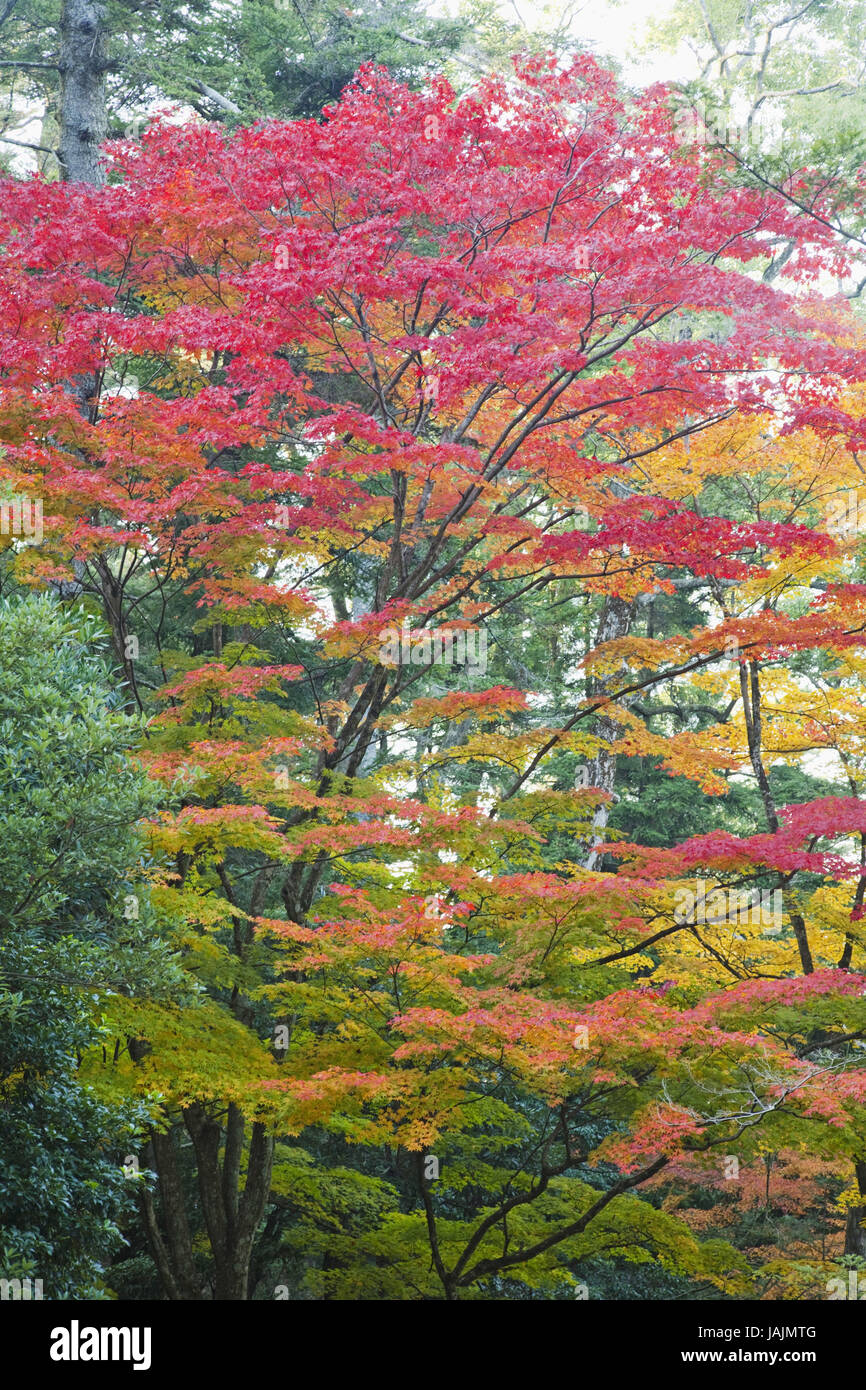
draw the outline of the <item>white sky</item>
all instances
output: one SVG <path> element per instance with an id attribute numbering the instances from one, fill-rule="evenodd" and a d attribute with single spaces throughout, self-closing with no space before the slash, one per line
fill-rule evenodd
<path id="1" fill-rule="evenodd" d="M 647 20 L 663 19 L 672 7 L 673 0 L 584 0 L 584 4 L 575 3 L 572 29 L 577 49 L 584 40 L 600 57 L 612 53 L 623 65 L 623 78 L 634 85 L 648 85 L 657 80 L 686 79 L 695 75 L 696 64 L 686 49 L 678 53 L 656 52 L 647 56 L 638 56 L 636 50 Z M 550 27 L 545 22 L 545 10 L 556 15 L 570 8 L 563 0 L 554 0 L 546 5 L 538 0 L 498 0 L 500 10 L 511 20 L 521 22 L 529 29 Z M 456 0 L 430 0 L 430 10 L 438 14 L 452 13 L 456 8 Z"/>

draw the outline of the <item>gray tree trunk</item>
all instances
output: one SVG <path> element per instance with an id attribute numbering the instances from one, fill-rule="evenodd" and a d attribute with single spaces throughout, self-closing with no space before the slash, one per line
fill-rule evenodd
<path id="1" fill-rule="evenodd" d="M 61 18 L 59 124 L 58 157 L 63 181 L 100 185 L 106 180 L 99 157 L 100 147 L 107 130 L 105 81 L 106 59 L 106 9 L 98 0 L 64 0 Z M 88 420 L 92 416 L 91 400 L 98 384 L 92 375 L 81 375 L 69 384 L 81 414 Z M 76 599 L 82 591 L 86 568 L 82 561 L 74 560 L 74 581 L 49 581 L 49 588 L 62 599 Z M 113 625 L 116 644 L 121 640 Z"/>
<path id="2" fill-rule="evenodd" d="M 97 0 L 64 0 L 62 13 L 60 63 L 61 70 L 59 154 L 63 180 L 97 185 L 103 183 L 105 177 L 98 152 L 107 130 L 105 81 L 106 59 L 106 7 Z"/>

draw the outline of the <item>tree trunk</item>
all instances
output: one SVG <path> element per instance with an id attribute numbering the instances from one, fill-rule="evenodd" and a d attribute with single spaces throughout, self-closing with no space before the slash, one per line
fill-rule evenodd
<path id="1" fill-rule="evenodd" d="M 60 90 L 57 114 L 59 122 L 58 159 L 63 181 L 101 185 L 104 181 L 104 171 L 99 161 L 99 148 L 107 130 L 105 83 L 105 7 L 96 0 L 63 0 L 61 19 Z M 88 422 L 95 418 L 93 400 L 99 383 L 91 373 L 76 377 L 69 385 L 80 413 Z M 81 595 L 86 566 L 80 560 L 73 560 L 74 581 L 49 581 L 49 589 L 62 599 L 73 599 Z"/>
<path id="2" fill-rule="evenodd" d="M 243 1114 L 230 1102 L 224 1126 L 198 1102 L 181 1111 L 185 1128 L 193 1142 L 201 1204 L 213 1258 L 215 1300 L 246 1300 L 249 1296 L 250 1271 L 255 1242 L 269 1198 L 275 1142 L 261 1123 L 253 1123 L 247 1155 L 246 1181 L 241 1189 L 241 1172 L 246 1126 Z M 167 1132 L 152 1131 L 144 1156 L 145 1165 L 157 1173 L 160 1207 L 158 1217 L 151 1191 L 141 1191 L 140 1209 L 147 1240 L 167 1298 L 173 1301 L 197 1301 L 206 1297 L 203 1278 L 196 1267 L 187 1213 L 187 1198 L 178 1161 L 176 1138 L 181 1129 L 178 1124 Z M 139 1062 L 150 1050 L 149 1043 L 131 1037 L 127 1040 L 132 1061 Z"/>
<path id="3" fill-rule="evenodd" d="M 270 1189 L 274 1142 L 260 1123 L 253 1123 L 248 1155 L 246 1182 L 240 1191 L 240 1167 L 245 1127 L 243 1116 L 232 1103 L 228 1106 L 222 1167 L 219 1160 L 223 1127 L 197 1103 L 184 1111 L 184 1119 L 195 1148 L 200 1197 L 214 1262 L 214 1300 L 248 1300 L 250 1269 L 255 1238 L 264 1214 Z"/>
<path id="4" fill-rule="evenodd" d="M 144 1188 L 140 1198 L 140 1208 L 147 1240 L 167 1298 L 172 1301 L 197 1301 L 203 1298 L 202 1279 L 196 1268 L 186 1211 L 186 1198 L 177 1161 L 175 1145 L 175 1128 L 165 1133 L 153 1131 L 144 1155 L 144 1164 L 158 1174 L 161 1204 L 162 1230 L 156 1212 L 152 1193 Z"/>
<path id="5" fill-rule="evenodd" d="M 103 183 L 105 175 L 99 159 L 99 151 L 107 129 L 105 82 L 106 58 L 106 14 L 104 5 L 95 0 L 64 0 L 62 13 L 60 63 L 61 73 L 59 155 L 63 180 L 97 185 Z"/>
<path id="6" fill-rule="evenodd" d="M 848 1210 L 846 1224 L 844 1254 L 855 1255 L 866 1258 L 866 1227 L 863 1223 L 866 1219 L 866 1160 L 855 1162 L 855 1173 L 860 1196 L 864 1199 L 861 1204 Z"/>
<path id="7" fill-rule="evenodd" d="M 246 1125 L 240 1111 L 230 1103 L 225 1127 L 197 1103 L 183 1111 L 183 1120 L 194 1146 L 200 1199 L 213 1259 L 213 1300 L 247 1300 L 250 1295 L 250 1272 L 256 1237 L 264 1215 L 270 1190 L 274 1142 L 262 1124 L 253 1123 L 247 1157 L 246 1183 L 241 1189 L 240 1177 Z M 177 1161 L 174 1131 L 167 1134 L 153 1132 L 143 1161 L 158 1175 L 160 1210 L 158 1217 L 151 1193 L 144 1192 L 140 1200 L 142 1218 L 149 1246 L 167 1298 L 172 1301 L 196 1301 L 205 1298 L 202 1276 L 196 1268 L 186 1210 L 186 1198 Z"/>

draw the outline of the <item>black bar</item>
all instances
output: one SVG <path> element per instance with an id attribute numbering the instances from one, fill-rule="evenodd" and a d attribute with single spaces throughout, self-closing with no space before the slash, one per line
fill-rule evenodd
<path id="1" fill-rule="evenodd" d="M 183 1381 L 216 1372 L 221 1385 L 228 1376 L 243 1374 L 242 1390 L 254 1379 L 276 1375 L 280 1386 L 295 1384 L 316 1367 L 332 1376 L 344 1369 L 355 1381 L 366 1363 L 370 1373 L 389 1345 L 405 1375 L 419 1355 L 428 1371 L 437 1352 L 441 1362 L 435 1380 L 451 1370 L 464 1384 L 475 1362 L 487 1379 L 499 1361 L 514 1376 L 513 1352 L 545 1362 L 554 1348 L 560 1374 L 571 1361 L 573 1376 L 582 1381 L 600 1374 L 599 1360 L 610 1371 L 700 1385 L 706 1375 L 720 1372 L 739 1390 L 735 1375 L 758 1372 L 771 1386 L 776 1376 L 805 1371 L 824 1381 L 847 1370 L 864 1331 L 864 1318 L 856 1300 L 811 1302 L 659 1301 L 590 1301 L 510 1301 L 506 1322 L 499 1312 L 472 1300 L 443 1318 L 444 1307 L 300 1301 L 255 1302 L 227 1307 L 219 1303 L 0 1301 L 0 1325 L 4 1362 L 59 1383 L 132 1376 L 134 1384 L 154 1376 L 179 1375 Z M 101 1328 L 118 1331 L 102 1338 Z M 89 1359 L 94 1350 L 107 1359 Z"/>

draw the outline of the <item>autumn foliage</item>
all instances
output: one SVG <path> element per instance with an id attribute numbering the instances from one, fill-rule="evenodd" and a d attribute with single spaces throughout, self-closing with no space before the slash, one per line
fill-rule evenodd
<path id="1" fill-rule="evenodd" d="M 240 129 L 155 122 L 141 142 L 112 145 L 106 187 L 5 181 L 0 305 L 2 477 L 19 494 L 44 499 L 44 542 L 6 552 L 11 578 L 97 610 L 110 629 L 125 703 L 147 716 L 141 759 L 165 791 L 143 872 L 164 934 L 201 988 L 195 1007 L 110 991 L 99 1005 L 125 1049 L 112 1067 L 87 1059 L 92 1084 L 108 1096 L 135 1093 L 151 1107 L 142 1218 L 168 1296 L 201 1297 L 193 1228 L 175 1214 L 181 1129 L 192 1141 L 217 1298 L 269 1291 L 286 1261 L 317 1297 L 492 1297 L 515 1281 L 560 1297 L 591 1260 L 648 1261 L 721 1292 L 789 1297 L 783 1249 L 730 1238 L 735 1219 L 689 1203 L 698 1189 L 758 1210 L 767 1155 L 791 1176 L 788 1207 L 822 1211 L 824 1245 L 799 1230 L 792 1250 L 821 1283 L 827 1263 L 862 1250 L 859 1197 L 866 1203 L 865 1030 L 866 740 L 862 699 L 866 594 L 855 537 L 829 523 L 861 476 L 866 348 L 850 307 L 821 288 L 847 265 L 831 229 L 787 198 L 738 184 L 720 152 L 681 144 L 665 90 L 627 100 L 587 57 L 562 70 L 539 60 L 458 100 L 443 80 L 416 95 L 370 68 L 323 119 Z M 631 759 L 661 770 L 716 822 L 670 841 L 618 831 L 616 768 Z M 488 663 L 437 664 L 431 638 L 440 630 L 486 632 Z M 785 800 L 783 773 L 806 764 L 821 788 Z M 408 632 L 419 659 L 383 659 L 383 632 Z M 787 245 L 783 277 L 768 281 L 761 271 Z M 730 1155 L 748 1176 L 738 1188 L 723 1176 Z"/>

